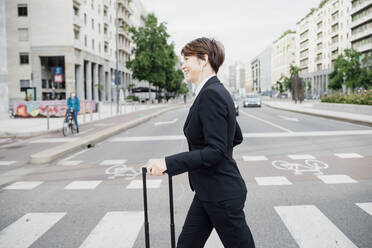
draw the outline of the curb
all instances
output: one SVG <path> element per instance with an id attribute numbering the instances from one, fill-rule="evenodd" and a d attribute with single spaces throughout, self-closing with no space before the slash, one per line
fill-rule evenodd
<path id="1" fill-rule="evenodd" d="M 170 107 L 143 117 L 138 118 L 132 121 L 131 121 L 111 127 L 97 133 L 86 136 L 76 142 L 66 143 L 59 146 L 42 151 L 31 155 L 30 158 L 29 163 L 34 165 L 41 164 L 49 163 L 59 158 L 68 153 L 73 152 L 99 142 L 105 139 L 130 128 L 134 127 L 155 117 L 169 111 L 184 107 L 185 106 L 182 105 Z"/>
<path id="2" fill-rule="evenodd" d="M 269 104 L 263 102 L 262 104 L 268 107 L 275 109 L 283 110 L 292 112 L 310 115 L 324 118 L 342 121 L 351 123 L 358 124 L 366 126 L 372 126 L 372 122 L 360 120 L 356 120 L 356 119 L 342 117 L 332 116 L 324 114 L 318 113 L 314 113 L 305 111 L 289 109 L 281 107 L 275 107 Z"/>

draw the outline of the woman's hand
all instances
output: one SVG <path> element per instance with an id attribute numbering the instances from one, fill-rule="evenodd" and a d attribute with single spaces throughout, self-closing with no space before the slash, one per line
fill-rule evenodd
<path id="1" fill-rule="evenodd" d="M 148 162 L 147 168 L 147 172 L 151 175 L 158 176 L 162 176 L 167 169 L 165 159 L 150 159 Z"/>

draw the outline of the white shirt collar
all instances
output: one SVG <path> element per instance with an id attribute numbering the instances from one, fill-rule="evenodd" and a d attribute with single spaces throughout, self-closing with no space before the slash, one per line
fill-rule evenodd
<path id="1" fill-rule="evenodd" d="M 216 74 L 213 74 L 211 75 L 205 79 L 202 83 L 200 83 L 196 89 L 195 94 L 195 98 L 196 98 L 205 84 L 206 82 L 214 76 L 216 76 Z"/>

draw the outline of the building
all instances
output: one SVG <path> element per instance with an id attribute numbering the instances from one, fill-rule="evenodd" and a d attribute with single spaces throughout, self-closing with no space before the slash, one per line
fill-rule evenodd
<path id="1" fill-rule="evenodd" d="M 245 68 L 245 83 L 244 87 L 247 93 L 249 93 L 253 92 L 253 79 L 252 74 L 251 63 L 250 65 L 249 63 L 244 66 Z"/>
<path id="2" fill-rule="evenodd" d="M 351 32 L 351 46 L 356 50 L 360 52 L 365 56 L 372 57 L 372 0 L 352 0 L 352 6 L 350 14 L 351 14 L 351 26 L 350 24 Z M 372 63 L 370 59 L 369 65 L 370 67 Z"/>
<path id="3" fill-rule="evenodd" d="M 85 0 L 55 1 L 33 0 L 29 1 L 13 0 L 6 0 L 6 24 L 7 52 L 9 87 L 9 97 L 11 101 L 22 100 L 31 93 L 34 100 L 66 99 L 70 92 L 75 91 L 80 99 L 100 101 L 110 101 L 116 98 L 113 86 L 116 68 L 118 72 L 117 77 L 119 88 L 127 88 L 131 81 L 131 72 L 125 67 L 125 63 L 130 57 L 131 40 L 127 31 L 128 27 L 133 26 L 133 18 L 134 12 L 131 6 L 131 0 Z M 53 77 L 56 72 L 61 73 L 59 77 Z"/>
<path id="4" fill-rule="evenodd" d="M 310 13 L 297 23 L 296 28 L 296 45 L 297 43 L 296 62 L 297 66 L 301 69 L 300 75 L 304 80 L 307 88 L 306 92 L 312 96 L 318 98 L 328 91 L 329 74 L 332 70 L 335 61 L 338 55 L 343 53 L 346 48 L 350 48 L 350 19 L 351 2 L 347 0 L 323 0 L 317 8 L 312 10 Z"/>
<path id="5" fill-rule="evenodd" d="M 228 70 L 228 87 L 231 89 L 237 89 L 237 66 L 236 64 L 234 65 L 229 65 Z"/>
<path id="6" fill-rule="evenodd" d="M 296 35 L 295 31 L 291 31 L 289 30 L 284 33 L 280 38 L 273 43 L 272 52 L 272 76 L 271 80 L 273 85 L 279 81 L 282 76 L 290 77 L 290 65 L 296 65 Z"/>
<path id="7" fill-rule="evenodd" d="M 272 45 L 270 45 L 255 58 L 251 61 L 251 68 L 253 85 L 252 89 L 247 92 L 256 92 L 260 93 L 266 91 L 270 91 L 272 86 L 272 79 L 271 81 L 272 73 Z"/>
<path id="8" fill-rule="evenodd" d="M 8 109 L 8 82 L 7 61 L 6 57 L 7 51 L 6 35 L 5 14 L 5 0 L 0 0 L 0 118 L 7 115 Z"/>

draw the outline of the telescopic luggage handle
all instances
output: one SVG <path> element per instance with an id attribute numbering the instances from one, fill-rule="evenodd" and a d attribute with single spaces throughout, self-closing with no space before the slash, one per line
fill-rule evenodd
<path id="1" fill-rule="evenodd" d="M 149 229 L 148 215 L 147 198 L 147 193 L 146 178 L 147 168 L 143 167 L 142 169 L 143 189 L 144 210 L 144 215 L 145 221 L 144 219 L 145 233 L 145 240 L 146 248 L 150 248 Z M 170 222 L 171 242 L 171 248 L 175 248 L 175 233 L 174 216 L 173 195 L 173 189 L 172 176 L 168 174 L 169 184 L 169 191 L 170 211 Z"/>

